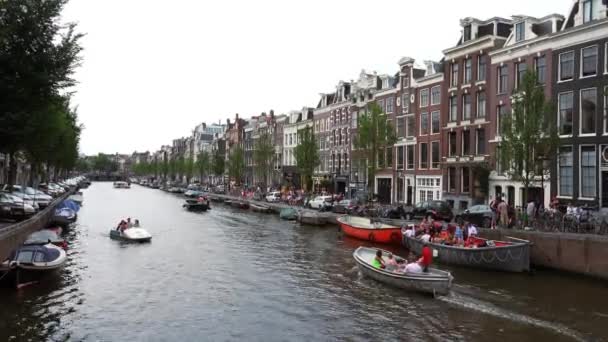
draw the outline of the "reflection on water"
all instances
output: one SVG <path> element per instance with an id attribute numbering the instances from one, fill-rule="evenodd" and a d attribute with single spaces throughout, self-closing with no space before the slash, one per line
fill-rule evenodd
<path id="1" fill-rule="evenodd" d="M 181 208 L 181 199 L 174 195 L 136 186 L 129 190 L 112 189 L 111 183 L 95 183 L 85 191 L 85 204 L 79 215 L 78 225 L 66 233 L 70 242 L 69 263 L 62 272 L 40 284 L 17 291 L 1 290 L 0 299 L 0 340 L 17 340 L 154 341 L 239 340 L 262 341 L 289 340 L 403 340 L 417 341 L 441 340 L 599 340 L 607 338 L 608 308 L 607 287 L 601 282 L 545 271 L 533 275 L 493 273 L 443 266 L 455 275 L 455 288 L 450 296 L 437 299 L 391 288 L 360 275 L 352 258 L 353 249 L 365 243 L 342 236 L 334 227 L 317 228 L 281 221 L 273 215 L 256 214 L 218 205 L 207 213 L 190 213 Z M 153 235 L 152 243 L 132 245 L 108 239 L 108 230 L 123 217 L 138 218 Z M 392 252 L 405 256 L 407 252 L 396 247 Z"/>

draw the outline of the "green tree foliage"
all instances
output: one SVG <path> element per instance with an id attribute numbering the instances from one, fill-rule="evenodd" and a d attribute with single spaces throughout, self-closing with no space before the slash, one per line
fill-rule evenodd
<path id="1" fill-rule="evenodd" d="M 379 156 L 385 152 L 387 148 L 392 146 L 396 141 L 396 137 L 394 129 L 390 122 L 388 117 L 376 103 L 371 103 L 367 108 L 366 114 L 359 117 L 357 125 L 357 134 L 354 140 L 354 146 L 361 157 L 363 157 L 366 165 L 368 180 L 368 187 L 369 193 L 373 192 L 375 180 L 375 175 L 377 171 Z"/>
<path id="2" fill-rule="evenodd" d="M 196 165 L 196 169 L 198 173 L 200 182 L 203 183 L 203 181 L 204 177 L 208 175 L 211 169 L 211 161 L 210 154 L 206 151 L 201 151 L 198 156 L 197 159 Z"/>
<path id="3" fill-rule="evenodd" d="M 224 175 L 226 167 L 225 166 L 225 161 L 224 156 L 220 154 L 218 150 L 215 150 L 213 154 L 212 161 L 212 173 L 216 176 L 220 176 Z"/>
<path id="4" fill-rule="evenodd" d="M 75 167 L 78 151 L 78 144 L 81 127 L 76 124 L 76 112 L 69 109 L 69 96 L 63 95 L 64 90 L 74 85 L 72 74 L 79 61 L 80 48 L 79 41 L 82 35 L 75 33 L 75 23 L 62 24 L 59 19 L 67 0 L 2 0 L 0 4 L 0 82 L 0 151 L 13 155 L 18 151 L 25 151 L 34 166 L 44 162 L 52 163 L 58 169 L 69 169 Z M 14 174 L 9 177 L 9 182 L 13 181 Z M 32 140 L 39 142 L 34 144 Z"/>
<path id="5" fill-rule="evenodd" d="M 118 164 L 114 161 L 107 155 L 100 153 L 94 158 L 92 167 L 94 171 L 95 171 L 107 173 L 116 172 L 118 169 Z"/>
<path id="6" fill-rule="evenodd" d="M 191 158 L 185 158 L 183 167 L 184 167 L 183 173 L 186 178 L 186 183 L 188 183 L 189 184 L 194 172 L 194 160 Z"/>
<path id="7" fill-rule="evenodd" d="M 257 138 L 254 145 L 254 149 L 253 158 L 255 165 L 255 171 L 257 179 L 261 180 L 265 187 L 269 178 L 272 173 L 272 171 L 275 153 L 274 146 L 272 141 L 272 137 L 268 132 L 264 132 Z"/>
<path id="8" fill-rule="evenodd" d="M 238 184 L 242 183 L 245 167 L 244 152 L 242 146 L 235 146 L 232 150 L 229 156 L 228 167 L 228 175 Z"/>
<path id="9" fill-rule="evenodd" d="M 536 176 L 543 176 L 540 172 L 539 163 L 543 162 L 542 159 L 555 155 L 559 142 L 557 126 L 551 105 L 546 101 L 543 88 L 538 85 L 536 73 L 528 72 L 524 75 L 522 83 L 512 97 L 512 112 L 502 118 L 501 131 L 502 141 L 500 145 L 500 159 L 512 180 L 522 182 L 525 188 L 523 202 L 527 203 L 528 191 Z"/>
<path id="10" fill-rule="evenodd" d="M 299 172 L 300 172 L 303 186 L 305 190 L 312 189 L 312 177 L 315 169 L 320 163 L 319 151 L 314 133 L 312 127 L 306 127 L 298 131 L 299 143 L 294 150 L 294 154 Z"/>

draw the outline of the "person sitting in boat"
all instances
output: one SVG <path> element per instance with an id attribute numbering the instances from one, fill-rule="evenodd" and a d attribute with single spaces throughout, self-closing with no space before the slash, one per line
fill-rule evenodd
<path id="1" fill-rule="evenodd" d="M 388 270 L 389 269 L 394 270 L 398 268 L 398 266 L 399 266 L 397 261 L 394 257 L 392 253 L 389 253 L 387 259 L 388 259 L 385 263 L 385 264 Z"/>
<path id="2" fill-rule="evenodd" d="M 428 229 L 426 229 L 423 234 L 420 238 L 420 240 L 426 243 L 430 242 L 431 236 Z"/>
<path id="3" fill-rule="evenodd" d="M 406 273 L 421 273 L 423 272 L 423 268 L 419 262 L 418 261 L 414 261 L 414 262 L 409 263 L 405 266 L 404 271 Z"/>
<path id="4" fill-rule="evenodd" d="M 135 219 L 134 222 L 133 227 L 140 227 L 140 223 L 138 219 Z"/>
<path id="5" fill-rule="evenodd" d="M 422 249 L 422 254 L 420 258 L 417 262 L 420 264 L 423 269 L 423 272 L 428 272 L 428 268 L 432 263 L 432 253 L 431 249 L 427 243 L 425 243 Z"/>
<path id="6" fill-rule="evenodd" d="M 133 227 L 133 223 L 131 222 L 131 218 L 129 218 L 131 217 L 127 218 L 127 223 L 126 221 L 127 227 L 127 228 L 131 228 Z"/>
<path id="7" fill-rule="evenodd" d="M 128 229 L 128 223 L 124 220 L 122 220 L 119 225 L 117 231 L 118 229 L 121 233 L 122 232 L 127 229 Z"/>
<path id="8" fill-rule="evenodd" d="M 126 221 L 125 220 L 121 220 L 117 226 L 116 229 L 118 231 L 122 231 L 123 224 L 124 226 L 126 223 Z"/>
<path id="9" fill-rule="evenodd" d="M 453 237 L 453 243 L 456 245 L 461 245 L 464 241 L 463 232 L 464 228 L 464 224 L 462 224 L 456 226 Z"/>
<path id="10" fill-rule="evenodd" d="M 475 237 L 478 235 L 478 231 L 476 226 L 473 224 L 470 223 L 466 225 L 467 229 L 467 238 L 470 237 Z"/>
<path id="11" fill-rule="evenodd" d="M 379 249 L 376 253 L 376 255 L 372 261 L 372 266 L 379 269 L 385 269 L 386 267 L 386 265 L 382 257 L 382 251 L 380 250 Z"/>

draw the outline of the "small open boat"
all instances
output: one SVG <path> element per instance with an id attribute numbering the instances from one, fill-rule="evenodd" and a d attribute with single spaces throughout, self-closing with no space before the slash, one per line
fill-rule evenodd
<path id="1" fill-rule="evenodd" d="M 77 214 L 75 210 L 66 207 L 56 209 L 50 219 L 51 224 L 59 225 L 63 227 L 66 227 L 77 220 Z"/>
<path id="2" fill-rule="evenodd" d="M 373 267 L 371 263 L 375 256 L 377 249 L 364 247 L 359 247 L 354 251 L 353 256 L 362 274 L 376 280 L 390 285 L 409 290 L 433 294 L 434 295 L 445 295 L 449 293 L 452 283 L 453 278 L 450 272 L 429 268 L 428 272 L 418 273 L 402 273 L 384 269 L 380 269 Z M 383 254 L 388 254 L 388 251 L 383 251 Z M 401 259 L 397 257 L 397 260 Z"/>
<path id="3" fill-rule="evenodd" d="M 485 246 L 483 247 L 466 247 L 447 245 L 431 242 L 427 244 L 434 250 L 433 254 L 436 254 L 436 260 L 442 263 L 459 265 L 490 270 L 517 272 L 530 271 L 530 265 L 529 259 L 530 255 L 530 241 L 518 239 L 513 239 L 513 242 L 487 240 L 479 237 L 472 237 L 473 241 L 472 246 Z M 404 236 L 403 244 L 411 251 L 417 254 L 421 253 L 424 242 L 416 238 Z"/>
<path id="4" fill-rule="evenodd" d="M 134 227 L 126 229 L 122 232 L 115 229 L 110 229 L 110 238 L 123 241 L 130 242 L 147 242 L 151 241 L 152 236 L 145 229 L 141 228 Z"/>
<path id="5" fill-rule="evenodd" d="M 126 182 L 122 181 L 117 181 L 113 183 L 113 187 L 119 189 L 128 189 L 130 188 L 130 184 Z"/>
<path id="6" fill-rule="evenodd" d="M 16 285 L 17 287 L 40 280 L 40 278 L 62 267 L 67 262 L 67 255 L 64 249 L 51 243 L 41 245 L 31 245 L 23 246 L 13 252 L 5 261 L 0 264 L 0 275 L 2 275 L 2 284 Z"/>
<path id="7" fill-rule="evenodd" d="M 288 207 L 289 208 L 284 208 L 280 210 L 279 217 L 284 220 L 295 220 L 297 217 L 297 212 L 294 208 Z"/>
<path id="8" fill-rule="evenodd" d="M 183 205 L 184 208 L 191 211 L 207 211 L 210 207 L 209 202 L 208 200 L 190 199 L 186 199 L 185 203 Z"/>
<path id="9" fill-rule="evenodd" d="M 298 214 L 297 219 L 300 223 L 310 225 L 315 225 L 319 226 L 327 224 L 329 220 L 328 216 L 321 213 L 304 210 L 305 211 L 300 211 Z"/>
<path id="10" fill-rule="evenodd" d="M 373 222 L 368 218 L 349 216 L 343 216 L 336 219 L 342 231 L 345 235 L 364 240 L 381 243 L 386 243 L 401 244 L 402 238 L 401 229 L 398 227 L 378 222 Z"/>
<path id="11" fill-rule="evenodd" d="M 253 204 L 254 203 L 250 204 L 250 209 L 255 212 L 266 213 L 271 213 L 272 211 L 272 209 L 268 206 L 265 205 Z"/>
<path id="12" fill-rule="evenodd" d="M 232 201 L 231 204 L 232 207 L 243 209 L 248 209 L 249 207 L 249 203 L 245 201 Z"/>

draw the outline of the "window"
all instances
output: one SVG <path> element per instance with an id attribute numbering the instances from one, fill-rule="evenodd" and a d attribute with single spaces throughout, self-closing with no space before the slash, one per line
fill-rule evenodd
<path id="1" fill-rule="evenodd" d="M 415 116 L 413 115 L 409 115 L 407 116 L 406 117 L 406 137 L 411 137 L 415 136 Z"/>
<path id="2" fill-rule="evenodd" d="M 604 89 L 604 97 L 603 95 L 604 101 L 604 113 L 603 122 L 604 130 L 604 134 L 608 134 L 608 87 L 607 85 Z"/>
<path id="3" fill-rule="evenodd" d="M 391 97 L 386 100 L 386 112 L 388 113 L 392 113 L 393 111 L 394 98 L 392 97 Z"/>
<path id="4" fill-rule="evenodd" d="M 428 126 L 429 122 L 428 113 L 424 112 L 425 113 L 421 113 L 420 118 L 420 133 L 421 135 L 425 135 L 428 134 Z"/>
<path id="5" fill-rule="evenodd" d="M 457 62 L 451 64 L 451 81 L 450 83 L 452 87 L 456 87 L 458 84 L 459 65 Z"/>
<path id="6" fill-rule="evenodd" d="M 470 144 L 470 130 L 466 130 L 462 132 L 462 154 L 463 156 L 467 156 L 471 155 Z"/>
<path id="7" fill-rule="evenodd" d="M 478 61 L 477 80 L 479 81 L 483 81 L 485 80 L 486 68 L 486 56 L 484 55 L 479 55 L 478 57 Z"/>
<path id="8" fill-rule="evenodd" d="M 415 161 L 415 145 L 410 145 L 406 146 L 406 168 L 407 170 L 411 170 L 414 169 Z"/>
<path id="9" fill-rule="evenodd" d="M 456 190 L 456 169 L 453 167 L 449 167 L 447 171 L 448 173 L 448 192 L 455 192 Z"/>
<path id="10" fill-rule="evenodd" d="M 597 101 L 597 92 L 595 87 L 590 89 L 584 89 L 580 91 L 580 134 L 594 134 L 595 130 Z"/>
<path id="11" fill-rule="evenodd" d="M 440 131 L 440 113 L 439 111 L 435 111 L 431 113 L 431 119 L 432 123 L 431 128 L 431 134 L 438 134 Z"/>
<path id="12" fill-rule="evenodd" d="M 546 61 L 545 56 L 535 57 L 535 71 L 537 75 L 537 80 L 539 84 L 544 84 L 546 81 Z"/>
<path id="13" fill-rule="evenodd" d="M 597 177 L 596 170 L 596 146 L 581 146 L 580 162 L 581 168 L 580 183 L 581 181 L 581 197 L 590 198 L 594 198 L 596 195 L 596 181 Z"/>
<path id="14" fill-rule="evenodd" d="M 464 68 L 463 83 L 466 83 L 464 84 L 471 82 L 472 78 L 472 58 L 468 57 L 470 58 L 465 59 Z"/>
<path id="15" fill-rule="evenodd" d="M 573 131 L 573 92 L 567 92 L 558 94 L 558 108 L 559 114 L 558 119 L 559 135 L 571 135 Z"/>
<path id="16" fill-rule="evenodd" d="M 581 51 L 581 77 L 588 77 L 597 75 L 598 50 L 598 46 L 593 46 L 591 47 L 583 48 Z"/>
<path id="17" fill-rule="evenodd" d="M 359 113 L 355 112 L 354 112 L 352 113 L 351 114 L 351 126 L 352 128 L 356 128 L 357 126 L 358 117 Z"/>
<path id="18" fill-rule="evenodd" d="M 431 142 L 431 168 L 434 169 L 438 169 L 439 167 L 440 160 L 439 141 L 435 141 Z"/>
<path id="19" fill-rule="evenodd" d="M 387 168 L 392 168 L 393 162 L 393 148 L 392 146 L 386 148 L 386 164 Z"/>
<path id="20" fill-rule="evenodd" d="M 463 38 L 464 42 L 471 40 L 471 25 L 468 25 L 464 27 L 464 31 Z"/>
<path id="21" fill-rule="evenodd" d="M 422 202 L 426 201 L 426 191 L 424 190 L 420 190 L 419 193 L 420 201 Z"/>
<path id="22" fill-rule="evenodd" d="M 419 144 L 420 148 L 420 161 L 419 168 L 422 169 L 427 169 L 428 167 L 428 144 L 426 143 L 421 143 Z"/>
<path id="23" fill-rule="evenodd" d="M 402 146 L 398 146 L 397 149 L 397 169 L 399 170 L 403 170 L 404 166 L 404 147 Z"/>
<path id="24" fill-rule="evenodd" d="M 396 129 L 396 133 L 398 138 L 400 137 L 404 137 L 405 135 L 405 117 L 399 117 L 395 119 L 397 124 Z"/>
<path id="25" fill-rule="evenodd" d="M 469 168 L 465 167 L 463 167 L 462 170 L 461 179 L 462 183 L 461 192 L 465 193 L 469 193 L 470 189 L 469 184 L 470 179 L 469 176 Z"/>
<path id="26" fill-rule="evenodd" d="M 520 88 L 521 85 L 524 79 L 525 74 L 527 70 L 527 66 L 525 62 L 521 62 L 516 64 L 515 84 L 516 89 Z"/>
<path id="27" fill-rule="evenodd" d="M 507 92 L 508 82 L 508 68 L 507 64 L 502 66 L 498 67 L 498 93 L 500 94 L 505 93 Z"/>
<path id="28" fill-rule="evenodd" d="M 454 122 L 457 121 L 457 96 L 451 96 L 449 99 L 449 120 L 450 122 Z"/>
<path id="29" fill-rule="evenodd" d="M 410 104 L 409 98 L 409 94 L 405 93 L 407 94 L 403 94 L 402 99 L 402 110 L 404 114 L 407 114 L 409 111 L 409 102 Z"/>
<path id="30" fill-rule="evenodd" d="M 593 13 L 592 0 L 584 0 L 583 3 L 583 23 L 586 23 L 592 20 L 593 20 Z"/>
<path id="31" fill-rule="evenodd" d="M 476 129 L 476 137 L 477 135 L 476 144 L 476 154 L 479 155 L 484 155 L 485 153 L 485 132 L 483 128 L 479 129 Z"/>
<path id="32" fill-rule="evenodd" d="M 486 114 L 486 99 L 485 92 L 478 92 L 477 95 L 477 118 L 485 118 Z"/>
<path id="33" fill-rule="evenodd" d="M 429 96 L 429 89 L 424 89 L 420 91 L 420 108 L 428 106 Z"/>
<path id="34" fill-rule="evenodd" d="M 409 75 L 405 75 L 402 79 L 403 83 L 403 88 L 408 88 L 409 86 Z"/>
<path id="35" fill-rule="evenodd" d="M 436 86 L 431 88 L 431 105 L 437 105 L 441 103 L 441 88 L 440 86 Z"/>
<path id="36" fill-rule="evenodd" d="M 572 80 L 574 75 L 574 51 L 563 53 L 559 55 L 559 81 Z"/>
<path id="37" fill-rule="evenodd" d="M 464 95 L 463 96 L 463 120 L 469 120 L 471 116 L 471 96 L 470 94 L 466 94 Z"/>
<path id="38" fill-rule="evenodd" d="M 449 132 L 448 135 L 448 156 L 451 157 L 456 156 L 457 151 L 456 150 L 457 147 L 456 142 L 457 136 L 456 132 Z"/>
<path id="39" fill-rule="evenodd" d="M 503 134 L 503 130 L 502 123 L 505 115 L 507 114 L 505 106 L 501 105 L 502 106 L 497 106 L 497 136 L 501 136 Z"/>
<path id="40" fill-rule="evenodd" d="M 515 25 L 515 38 L 516 42 L 519 42 L 525 40 L 525 22 L 520 22 Z"/>

